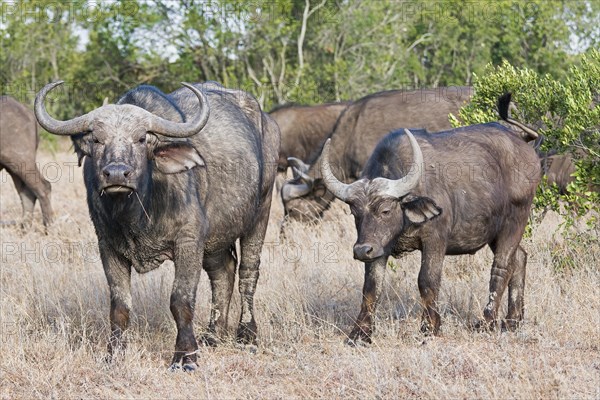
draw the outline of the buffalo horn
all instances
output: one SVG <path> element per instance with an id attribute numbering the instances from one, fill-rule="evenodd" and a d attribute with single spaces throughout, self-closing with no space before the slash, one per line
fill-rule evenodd
<path id="1" fill-rule="evenodd" d="M 408 173 L 405 177 L 395 180 L 391 180 L 384 178 L 377 178 L 373 181 L 378 181 L 378 185 L 381 185 L 380 193 L 397 198 L 403 197 L 416 187 L 421 179 L 423 172 L 423 156 L 419 145 L 411 132 L 407 129 L 404 130 L 410 142 L 413 154 L 413 164 L 416 169 L 412 174 Z"/>
<path id="2" fill-rule="evenodd" d="M 155 133 L 170 137 L 182 138 L 191 136 L 199 132 L 206 124 L 208 120 L 210 112 L 208 101 L 205 94 L 199 89 L 188 83 L 182 82 L 182 85 L 194 92 L 200 102 L 199 107 L 200 111 L 191 121 L 183 123 L 169 121 L 154 115 L 151 118 L 148 130 Z"/>
<path id="3" fill-rule="evenodd" d="M 88 114 L 83 115 L 67 121 L 60 121 L 55 119 L 48 114 L 44 104 L 47 93 L 56 87 L 63 84 L 65 81 L 57 81 L 46 85 L 45 85 L 36 96 L 34 107 L 34 111 L 40 125 L 46 130 L 51 133 L 59 135 L 71 135 L 80 133 L 88 130 L 90 119 Z"/>
<path id="4" fill-rule="evenodd" d="M 187 83 L 182 83 L 182 85 L 193 91 L 198 98 L 200 103 L 200 112 L 191 121 L 183 123 L 169 121 L 148 112 L 149 124 L 146 130 L 166 136 L 180 138 L 192 136 L 201 130 L 207 123 L 210 111 L 209 105 L 206 96 L 202 91 Z M 75 118 L 67 121 L 60 121 L 55 119 L 48 114 L 44 104 L 47 93 L 56 87 L 63 84 L 65 81 L 58 81 L 46 85 L 37 95 L 35 101 L 34 111 L 40 125 L 49 132 L 59 135 L 72 135 L 87 131 L 89 130 L 90 123 L 93 119 L 90 113 Z"/>
<path id="5" fill-rule="evenodd" d="M 329 161 L 329 157 L 330 145 L 331 139 L 328 139 L 322 151 L 321 172 L 324 182 L 327 188 L 336 197 L 343 201 L 347 199 L 351 185 L 350 184 L 346 184 L 338 180 L 333 173 Z"/>

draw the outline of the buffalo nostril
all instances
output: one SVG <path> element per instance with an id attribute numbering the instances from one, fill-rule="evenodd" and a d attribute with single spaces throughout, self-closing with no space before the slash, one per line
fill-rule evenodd
<path id="1" fill-rule="evenodd" d="M 108 179 L 119 181 L 130 176 L 133 171 L 132 167 L 122 164 L 112 164 L 103 168 L 102 171 L 103 175 Z"/>
<path id="2" fill-rule="evenodd" d="M 362 260 L 367 259 L 372 257 L 374 250 L 373 246 L 366 244 L 368 245 L 358 245 L 354 246 L 354 256 L 356 259 L 360 259 Z"/>

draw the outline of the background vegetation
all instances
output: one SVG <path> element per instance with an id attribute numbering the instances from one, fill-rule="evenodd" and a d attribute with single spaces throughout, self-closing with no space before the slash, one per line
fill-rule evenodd
<path id="1" fill-rule="evenodd" d="M 59 79 L 68 82 L 70 98 L 54 110 L 62 117 L 94 108 L 107 96 L 114 99 L 133 86 L 144 83 L 154 84 L 166 92 L 176 89 L 181 81 L 213 80 L 250 91 L 259 98 L 266 109 L 285 102 L 316 103 L 357 98 L 376 91 L 398 88 L 473 84 L 473 72 L 481 76 L 487 64 L 499 65 L 506 61 L 516 68 L 527 67 L 536 73 L 562 79 L 568 74 L 570 66 L 579 62 L 582 54 L 600 45 L 600 5 L 597 1 L 545 0 L 520 1 L 510 0 L 465 2 L 458 0 L 431 1 L 295 0 L 208 0 L 204 1 L 136 0 L 91 2 L 83 0 L 60 2 L 53 0 L 2 0 L 1 38 L 2 42 L 0 85 L 3 93 L 13 94 L 27 103 L 45 83 Z"/>

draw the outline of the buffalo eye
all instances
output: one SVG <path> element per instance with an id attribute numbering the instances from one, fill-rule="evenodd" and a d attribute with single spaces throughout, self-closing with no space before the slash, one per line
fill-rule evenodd
<path id="1" fill-rule="evenodd" d="M 93 143 L 97 144 L 101 144 L 100 140 L 98 138 L 94 137 L 93 139 Z"/>
<path id="2" fill-rule="evenodd" d="M 142 137 L 140 137 L 138 141 L 140 144 L 144 144 L 146 141 L 146 137 L 144 136 Z"/>
<path id="3" fill-rule="evenodd" d="M 386 216 L 390 214 L 391 210 L 389 209 L 385 209 L 381 211 L 381 215 Z"/>

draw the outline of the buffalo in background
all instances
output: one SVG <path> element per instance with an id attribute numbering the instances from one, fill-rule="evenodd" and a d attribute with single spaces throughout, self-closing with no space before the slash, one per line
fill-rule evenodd
<path id="1" fill-rule="evenodd" d="M 540 157 L 542 168 L 542 174 L 547 177 L 547 184 L 550 185 L 556 184 L 559 193 L 563 195 L 567 193 L 567 186 L 576 179 L 571 175 L 576 171 L 576 167 L 573 158 L 571 154 L 553 154 L 549 155 L 545 154 L 538 154 Z"/>
<path id="2" fill-rule="evenodd" d="M 355 101 L 347 107 L 337 121 L 333 132 L 328 136 L 331 140 L 331 165 L 334 172 L 342 181 L 349 183 L 358 179 L 365 164 L 378 142 L 390 131 L 401 128 L 420 128 L 432 131 L 439 131 L 451 128 L 448 116 L 451 112 L 457 116 L 459 109 L 471 99 L 472 91 L 471 87 L 441 87 L 434 89 L 402 90 L 394 90 L 375 93 Z M 321 149 L 306 163 L 296 160 L 290 160 L 295 179 L 284 184 L 281 191 L 286 217 L 306 222 L 318 220 L 335 198 L 326 188 L 320 174 Z"/>
<path id="3" fill-rule="evenodd" d="M 483 312 L 485 326 L 494 326 L 504 291 L 508 287 L 508 310 L 505 327 L 514 329 L 523 318 L 525 277 L 527 254 L 520 244 L 540 177 L 540 163 L 535 150 L 525 142 L 536 138 L 535 132 L 519 133 L 497 122 L 468 126 L 432 134 L 424 132 L 412 134 L 407 130 L 391 132 L 380 142 L 367 162 L 358 181 L 347 184 L 338 179 L 329 158 L 333 147 L 328 140 L 322 155 L 321 172 L 327 189 L 337 198 L 347 203 L 354 217 L 358 236 L 353 249 L 355 259 L 366 262 L 361 310 L 349 338 L 352 343 L 371 340 L 375 311 L 383 286 L 388 256 L 400 257 L 403 253 L 419 250 L 422 254 L 418 283 L 423 309 L 421 332 L 437 334 L 441 324 L 437 299 L 441 282 L 443 262 L 446 255 L 472 254 L 488 244 L 494 254 L 489 287 L 489 301 Z M 514 125 L 508 115 L 509 94 L 499 99 L 498 106 L 501 118 Z"/>
<path id="4" fill-rule="evenodd" d="M 285 172 L 288 166 L 288 158 L 292 157 L 306 162 L 313 153 L 319 149 L 323 142 L 331 133 L 339 116 L 351 102 L 341 102 L 310 106 L 289 104 L 274 108 L 268 113 L 277 123 L 280 129 L 281 137 L 281 144 L 279 152 L 278 167 L 279 172 Z"/>
<path id="5" fill-rule="evenodd" d="M 39 198 L 44 224 L 47 228 L 53 221 L 53 212 L 51 204 L 51 185 L 40 172 L 36 163 L 36 154 L 39 142 L 38 127 L 34 114 L 31 110 L 10 96 L 0 96 L 0 172 L 5 167 L 12 178 L 21 201 L 23 210 L 22 225 L 25 230 L 32 224 L 35 203 Z"/>

